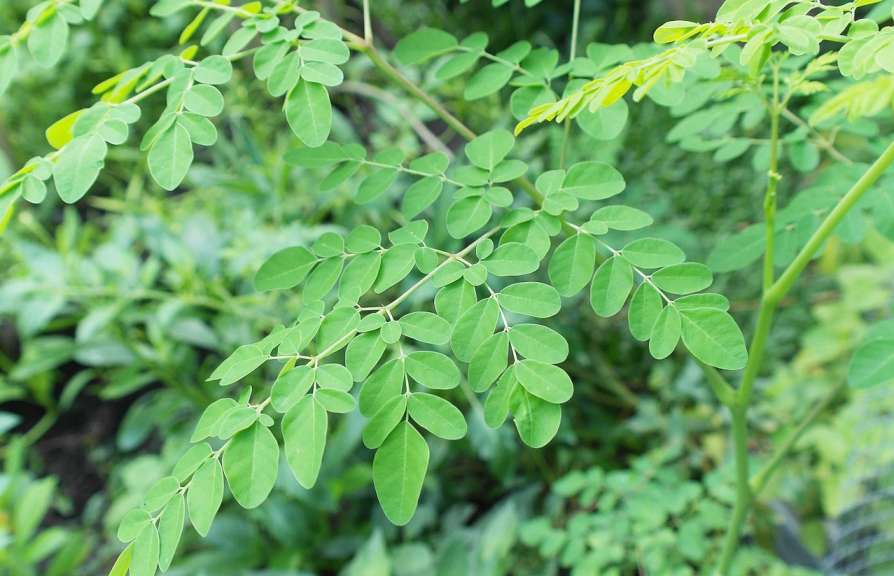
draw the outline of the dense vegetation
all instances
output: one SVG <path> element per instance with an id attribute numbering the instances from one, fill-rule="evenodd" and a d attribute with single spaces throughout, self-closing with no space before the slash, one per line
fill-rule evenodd
<path id="1" fill-rule="evenodd" d="M 498 0 L 492 2 L 143 0 L 17 0 L 0 5 L 0 177 L 0 403 L 3 472 L 0 488 L 0 574 L 329 574 L 368 575 L 537 574 L 882 574 L 894 568 L 892 515 L 894 336 L 892 309 L 894 235 L 894 146 L 889 139 L 894 92 L 894 1 L 734 0 L 698 3 Z"/>

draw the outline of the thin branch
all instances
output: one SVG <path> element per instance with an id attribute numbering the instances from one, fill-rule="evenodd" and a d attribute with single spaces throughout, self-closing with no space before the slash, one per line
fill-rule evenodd
<path id="1" fill-rule="evenodd" d="M 788 108 L 783 107 L 780 112 L 786 119 L 798 126 L 808 130 L 813 135 L 818 146 L 824 149 L 835 159 L 847 165 L 852 165 L 853 161 L 848 157 L 842 153 L 835 147 L 833 142 L 826 138 L 826 137 Z"/>
<path id="2" fill-rule="evenodd" d="M 794 430 L 788 436 L 780 447 L 756 474 L 752 478 L 750 482 L 752 494 L 755 498 L 766 486 L 770 479 L 784 459 L 792 451 L 799 440 L 820 415 L 824 413 L 845 387 L 843 383 L 832 389 L 828 395 L 815 405 L 805 416 Z"/>

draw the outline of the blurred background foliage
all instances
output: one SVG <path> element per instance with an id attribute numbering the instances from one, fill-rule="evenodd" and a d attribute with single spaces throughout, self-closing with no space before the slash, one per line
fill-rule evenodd
<path id="1" fill-rule="evenodd" d="M 181 455 L 199 411 L 222 391 L 204 380 L 223 356 L 296 312 L 287 294 L 253 292 L 250 278 L 268 253 L 331 230 L 388 220 L 392 208 L 385 202 L 359 210 L 346 187 L 320 193 L 319 174 L 289 166 L 282 160 L 293 139 L 257 83 L 239 70 L 229 88 L 219 143 L 202 153 L 179 192 L 167 195 L 153 185 L 135 145 L 115 147 L 94 193 L 73 208 L 51 199 L 20 214 L 0 242 L 0 574 L 103 575 L 119 549 L 112 535 L 117 521 Z M 605 321 L 569 305 L 556 320 L 571 344 L 570 369 L 577 391 L 556 441 L 542 451 L 523 447 L 511 431 L 486 428 L 480 404 L 469 398 L 470 435 L 463 442 L 432 444 L 432 469 L 415 519 L 402 530 L 389 525 L 374 501 L 369 460 L 360 444 L 361 417 L 342 418 L 333 435 L 319 484 L 309 493 L 284 477 L 268 503 L 250 513 L 228 503 L 207 539 L 187 541 L 171 575 L 379 575 L 624 574 L 704 574 L 718 550 L 733 496 L 727 458 L 725 411 L 720 410 L 693 362 L 680 355 L 659 363 L 626 334 L 623 316 Z M 737 558 L 736 574 L 804 574 L 842 563 L 841 538 L 847 535 L 847 513 L 874 488 L 863 481 L 893 461 L 890 427 L 894 396 L 888 391 L 842 393 L 761 497 L 749 545 Z M 872 320 L 892 314 L 894 244 L 870 224 L 848 242 L 837 239 L 781 312 L 766 378 L 762 379 L 752 449 L 770 452 L 814 402 L 843 381 L 850 353 Z M 571 160 L 607 158 L 628 178 L 627 203 L 647 208 L 658 224 L 656 231 L 679 242 L 696 261 L 707 257 L 720 238 L 751 223 L 763 193 L 759 154 L 718 164 L 709 152 L 664 141 L 677 123 L 673 112 L 647 101 L 633 108 L 621 138 L 597 143 L 581 130 L 572 131 Z M 54 69 L 27 73 L 0 100 L 0 177 L 46 148 L 42 130 L 64 114 L 93 102 L 90 87 L 116 72 L 158 56 L 173 47 L 183 21 L 148 18 L 149 0 L 107 1 L 95 22 L 75 27 L 65 60 Z M 520 0 L 494 8 L 488 0 L 421 2 L 375 0 L 376 40 L 387 46 L 424 24 L 458 32 L 487 31 L 495 47 L 523 38 L 567 52 L 571 1 L 545 0 L 529 8 Z M 353 59 L 335 96 L 337 140 L 356 140 L 373 149 L 394 143 L 413 154 L 426 146 L 416 131 L 431 132 L 455 152 L 462 143 L 423 106 L 387 84 L 362 58 Z M 668 19 L 709 20 L 718 1 L 588 0 L 583 2 L 581 44 L 647 42 L 655 26 Z M 475 130 L 513 124 L 499 95 L 467 104 L 459 81 L 438 88 L 442 99 Z M 562 127 L 532 131 L 518 143 L 538 168 L 557 164 Z M 757 275 L 747 270 L 719 277 L 741 320 L 756 307 Z M 358 2 L 322 0 L 317 4 L 328 18 L 357 30 Z M 0 4 L 0 32 L 16 30 L 31 0 L 6 0 Z M 855 127 L 838 141 L 842 150 L 862 160 L 873 127 Z M 786 191 L 813 185 L 816 171 L 786 171 Z M 874 447 L 861 457 L 854 447 L 871 440 Z"/>

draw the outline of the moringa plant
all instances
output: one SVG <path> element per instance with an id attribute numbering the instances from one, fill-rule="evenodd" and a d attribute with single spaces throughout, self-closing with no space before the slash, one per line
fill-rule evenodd
<path id="1" fill-rule="evenodd" d="M 363 1 L 363 35 L 356 35 L 292 0 L 231 5 L 228 0 L 159 0 L 150 11 L 155 16 L 190 15 L 179 39 L 185 48 L 111 77 L 94 88 L 100 102 L 61 119 L 46 131 L 53 152 L 30 160 L 0 187 L 0 211 L 9 223 L 20 201 L 43 203 L 50 181 L 63 202 L 77 202 L 90 190 L 112 145 L 123 144 L 142 116 L 142 102 L 158 94 L 165 108 L 141 137 L 150 174 L 159 186 L 170 191 L 181 185 L 194 159 L 193 145 L 212 146 L 218 137 L 213 119 L 225 108 L 222 87 L 237 73 L 253 74 L 282 105 L 287 123 L 299 142 L 286 157 L 294 167 L 328 171 L 319 188 L 351 187 L 356 204 L 387 203 L 399 208 L 392 228 L 359 225 L 344 235 L 327 231 L 311 243 L 278 250 L 259 266 L 253 283 L 258 291 L 287 291 L 303 305 L 299 314 L 258 341 L 241 345 L 208 376 L 229 388 L 256 371 L 272 369 L 269 387 L 243 386 L 206 407 L 195 428 L 192 447 L 121 522 L 117 535 L 126 545 L 111 574 L 152 575 L 172 564 L 187 517 L 200 536 L 208 534 L 227 487 L 241 507 L 256 508 L 266 500 L 276 482 L 281 456 L 302 488 L 314 487 L 324 458 L 331 415 L 358 411 L 366 418 L 362 443 L 373 452 L 372 477 L 379 503 L 390 522 L 404 526 L 414 515 L 429 465 L 428 435 L 456 441 L 468 432 L 455 390 L 484 396 L 484 419 L 493 428 L 511 418 L 523 443 L 539 449 L 549 443 L 560 427 L 562 405 L 573 398 L 575 383 L 562 367 L 570 346 L 549 322 L 566 304 L 584 297 L 596 315 L 610 318 L 625 309 L 630 332 L 658 361 L 683 349 L 697 360 L 712 391 L 730 413 L 737 496 L 715 572 L 729 574 L 751 504 L 818 412 L 814 410 L 754 476 L 750 472 L 747 422 L 775 309 L 842 223 L 884 226 L 891 221 L 891 194 L 872 187 L 894 160 L 894 144 L 860 151 L 879 155 L 868 168 L 843 155 L 834 142 L 847 121 L 874 115 L 890 107 L 894 90 L 894 29 L 861 17 L 870 0 L 831 6 L 812 0 L 727 0 L 710 23 L 672 21 L 655 30 L 655 46 L 591 45 L 578 57 L 579 0 L 574 1 L 569 57 L 524 41 L 493 49 L 483 31 L 459 39 L 445 31 L 425 27 L 398 41 L 392 56 L 406 68 L 438 61 L 430 79 L 437 84 L 464 79 L 463 99 L 481 99 L 510 89 L 509 110 L 518 122 L 514 133 L 499 127 L 478 135 L 442 104 L 423 81 L 410 80 L 374 42 L 369 2 Z M 623 175 L 608 163 L 588 159 L 570 164 L 571 121 L 594 139 L 615 139 L 627 123 L 629 91 L 635 103 L 646 97 L 685 116 L 667 137 L 694 152 L 713 151 L 718 162 L 733 160 L 754 148 L 754 164 L 766 175 L 763 220 L 718 244 L 707 265 L 691 261 L 675 243 L 647 234 L 653 218 L 614 199 L 626 189 Z M 399 148 L 368 150 L 359 144 L 330 141 L 333 113 L 329 89 L 340 85 L 353 50 L 398 87 L 420 101 L 466 142 L 461 160 L 439 151 L 408 159 Z M 724 295 L 709 291 L 716 273 L 741 269 L 762 258 L 763 293 L 749 348 Z M 855 353 L 849 381 L 866 387 L 894 378 L 894 333 L 883 323 Z M 52 28 L 77 22 L 73 4 L 59 0 L 35 7 L 23 29 L 34 57 L 64 50 Z M 535 124 L 565 121 L 559 162 L 536 171 L 516 151 L 516 137 Z M 778 211 L 787 157 L 796 170 L 815 171 L 823 193 L 797 195 Z M 5 83 L 16 68 L 22 31 L 1 44 Z M 99 3 L 80 2 L 80 18 L 93 17 Z M 814 110 L 806 121 L 793 110 L 794 104 Z"/>

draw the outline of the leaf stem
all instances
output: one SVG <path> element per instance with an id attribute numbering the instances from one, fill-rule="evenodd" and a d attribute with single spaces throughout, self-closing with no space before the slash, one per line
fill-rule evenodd
<path id="1" fill-rule="evenodd" d="M 872 186 L 894 162 L 894 142 L 892 142 L 829 213 L 792 262 L 764 293 L 741 385 L 737 391 L 735 405 L 730 409 L 733 419 L 733 438 L 736 455 L 737 479 L 737 501 L 724 544 L 717 574 L 724 575 L 728 574 L 751 500 L 750 483 L 747 478 L 747 425 L 745 414 L 751 399 L 754 384 L 761 367 L 775 309 L 840 222 Z M 761 487 L 766 481 L 759 477 Z"/>
<path id="2" fill-rule="evenodd" d="M 581 0 L 574 0 L 572 22 L 572 28 L 569 52 L 569 63 L 574 61 L 576 56 L 578 36 Z M 559 163 L 559 168 L 564 170 L 567 156 L 567 149 L 571 128 L 571 120 L 565 123 Z"/>

